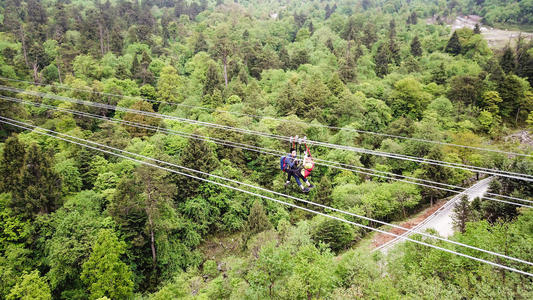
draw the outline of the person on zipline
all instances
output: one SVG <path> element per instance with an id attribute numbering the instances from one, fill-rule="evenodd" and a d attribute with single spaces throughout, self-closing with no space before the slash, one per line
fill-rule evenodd
<path id="1" fill-rule="evenodd" d="M 299 162 L 296 149 L 293 144 L 290 150 L 290 153 L 280 159 L 280 167 L 283 171 L 287 173 L 287 180 L 285 184 L 286 187 L 290 185 L 290 181 L 291 177 L 294 177 L 296 182 L 300 188 L 304 193 L 308 193 L 310 189 L 314 187 L 307 178 L 311 173 L 311 172 L 314 167 L 314 163 L 306 144 L 306 150 L 302 165 L 300 165 Z M 302 180 L 306 183 L 307 187 L 304 187 L 301 181 Z"/>

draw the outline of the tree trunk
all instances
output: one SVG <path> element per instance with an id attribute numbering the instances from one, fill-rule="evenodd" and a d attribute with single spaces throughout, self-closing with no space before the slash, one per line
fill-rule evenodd
<path id="1" fill-rule="evenodd" d="M 22 45 L 24 60 L 25 58 L 25 63 L 28 68 L 29 66 L 27 55 L 27 50 L 24 35 L 23 26 L 21 23 L 20 28 L 20 36 Z"/>
<path id="2" fill-rule="evenodd" d="M 155 243 L 155 238 L 153 220 L 153 204 L 154 204 L 152 200 L 152 184 L 151 180 L 148 180 L 146 189 L 147 193 L 147 201 L 145 210 L 148 218 L 150 234 L 150 240 L 152 255 L 153 269 L 154 267 L 154 271 L 156 267 L 157 257 Z"/>
<path id="3" fill-rule="evenodd" d="M 106 53 L 110 51 L 110 37 L 109 30 L 106 30 L 106 36 L 107 40 Z"/>
<path id="4" fill-rule="evenodd" d="M 33 65 L 33 72 L 34 82 L 39 82 L 38 69 L 38 67 L 37 62 L 34 62 Z"/>
<path id="5" fill-rule="evenodd" d="M 228 84 L 227 67 L 227 56 L 224 56 L 223 58 L 224 70 L 224 74 L 225 86 L 227 89 Z"/>
<path id="6" fill-rule="evenodd" d="M 61 73 L 59 65 L 59 63 L 57 67 L 58 71 L 59 83 L 62 85 Z"/>
<path id="7" fill-rule="evenodd" d="M 150 234 L 151 238 L 151 242 L 152 258 L 153 264 L 155 268 L 156 265 L 156 254 L 155 241 L 154 232 L 152 228 L 152 225 L 150 225 L 151 227 Z M 151 224 L 151 219 L 150 222 Z"/>
<path id="8" fill-rule="evenodd" d="M 102 57 L 104 54 L 104 43 L 103 28 L 101 23 L 100 22 L 98 23 L 99 31 L 100 43 L 101 53 Z"/>
<path id="9" fill-rule="evenodd" d="M 347 61 L 347 63 L 349 58 L 351 47 L 351 45 L 350 40 L 348 40 L 347 45 L 346 53 L 345 56 Z"/>
<path id="10" fill-rule="evenodd" d="M 515 126 L 517 126 L 518 122 L 519 115 L 520 111 L 520 106 L 519 108 L 518 106 L 517 111 L 515 118 Z"/>

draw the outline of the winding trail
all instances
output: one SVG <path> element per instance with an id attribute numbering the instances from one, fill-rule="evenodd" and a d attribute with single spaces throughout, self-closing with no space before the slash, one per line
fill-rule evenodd
<path id="1" fill-rule="evenodd" d="M 401 235 L 403 237 L 407 237 L 414 233 L 413 231 L 419 231 L 423 232 L 427 229 L 431 228 L 437 231 L 440 236 L 445 237 L 451 236 L 454 232 L 452 215 L 453 217 L 453 208 L 455 203 L 464 195 L 468 195 L 470 201 L 477 197 L 481 197 L 488 191 L 489 185 L 493 177 L 489 177 L 479 181 L 462 193 L 455 196 L 422 221 Z M 397 244 L 404 240 L 400 237 L 397 237 L 375 248 L 374 251 L 378 250 L 383 253 L 387 253 L 391 249 Z"/>

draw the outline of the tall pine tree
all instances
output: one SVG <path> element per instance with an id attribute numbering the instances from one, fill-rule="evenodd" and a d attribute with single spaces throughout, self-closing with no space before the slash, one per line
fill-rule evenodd
<path id="1" fill-rule="evenodd" d="M 504 51 L 501 58 L 500 59 L 500 65 L 505 73 L 507 73 L 514 72 L 516 67 L 515 61 L 515 57 L 513 52 L 509 46 L 507 46 L 504 50 Z"/>
<path id="2" fill-rule="evenodd" d="M 451 54 L 456 55 L 460 54 L 462 49 L 461 42 L 460 44 L 459 38 L 456 31 L 454 31 L 445 48 L 445 50 L 446 52 Z"/>
<path id="3" fill-rule="evenodd" d="M 18 139 L 17 135 L 14 135 L 6 140 L 0 163 L 0 178 L 2 178 L 0 181 L 0 193 L 9 192 L 15 191 L 18 186 L 20 178 L 20 171 L 23 165 L 24 161 L 25 151 L 24 146 Z"/>
<path id="4" fill-rule="evenodd" d="M 25 157 L 18 186 L 15 191 L 12 198 L 11 205 L 15 212 L 19 213 L 25 217 L 30 218 L 38 214 L 46 214 L 55 210 L 58 206 L 61 193 L 61 181 L 59 175 L 53 170 L 50 160 L 36 144 L 32 144 Z"/>
<path id="5" fill-rule="evenodd" d="M 382 44 L 378 49 L 377 53 L 374 59 L 376 65 L 375 70 L 377 75 L 382 78 L 389 73 L 389 65 L 392 61 L 391 54 L 388 47 L 387 46 Z"/>
<path id="6" fill-rule="evenodd" d="M 479 23 L 476 23 L 473 31 L 475 35 L 476 34 L 481 34 L 480 26 Z"/>
<path id="7" fill-rule="evenodd" d="M 454 213 L 453 218 L 453 222 L 454 224 L 461 233 L 465 233 L 466 223 L 471 220 L 471 215 L 472 217 L 469 201 L 469 199 L 467 195 L 463 195 L 460 200 L 456 203 L 455 204 L 453 210 Z"/>
<path id="8" fill-rule="evenodd" d="M 179 161 L 181 166 L 205 172 L 211 172 L 217 167 L 218 163 L 212 151 L 204 141 L 195 139 L 189 139 L 188 144 L 182 152 Z M 181 201 L 195 195 L 201 183 L 199 180 L 181 175 L 175 175 L 175 181 L 179 191 L 178 196 Z M 196 176 L 205 178 L 208 176 L 191 173 Z"/>
<path id="9" fill-rule="evenodd" d="M 422 55 L 422 49 L 420 41 L 418 37 L 419 36 L 415 36 L 410 46 L 411 46 L 411 54 L 416 57 L 418 57 Z"/>

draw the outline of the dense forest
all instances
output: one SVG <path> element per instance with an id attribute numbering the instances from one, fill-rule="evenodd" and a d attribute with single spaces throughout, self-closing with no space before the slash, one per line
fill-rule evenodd
<path id="1" fill-rule="evenodd" d="M 471 0 L 434 1 L 412 0 L 269 1 L 99 0 L 4 0 L 0 4 L 0 299 L 222 299 L 303 299 L 400 298 L 433 299 L 533 299 L 533 267 L 417 234 L 412 238 L 435 247 L 405 242 L 386 255 L 372 251 L 373 230 L 386 223 L 397 223 L 454 195 L 455 188 L 467 188 L 481 178 L 493 175 L 489 192 L 508 202 L 478 198 L 455 207 L 458 231 L 449 239 L 533 263 L 533 209 L 512 205 L 515 200 L 533 201 L 533 141 L 533 41 L 519 37 L 503 49 L 490 49 L 477 28 L 451 31 L 445 20 L 463 14 L 480 14 L 485 25 L 505 24 L 527 28 L 533 24 L 533 1 Z M 295 183 L 285 186 L 287 176 L 280 168 L 280 156 L 289 151 L 288 136 L 306 136 L 317 164 L 308 180 L 315 186 L 305 195 Z M 439 250 L 438 246 L 526 272 L 526 275 Z M 287 201 L 285 206 L 268 198 Z M 441 188 L 427 187 L 440 182 Z M 354 226 L 340 219 L 367 227 Z"/>

